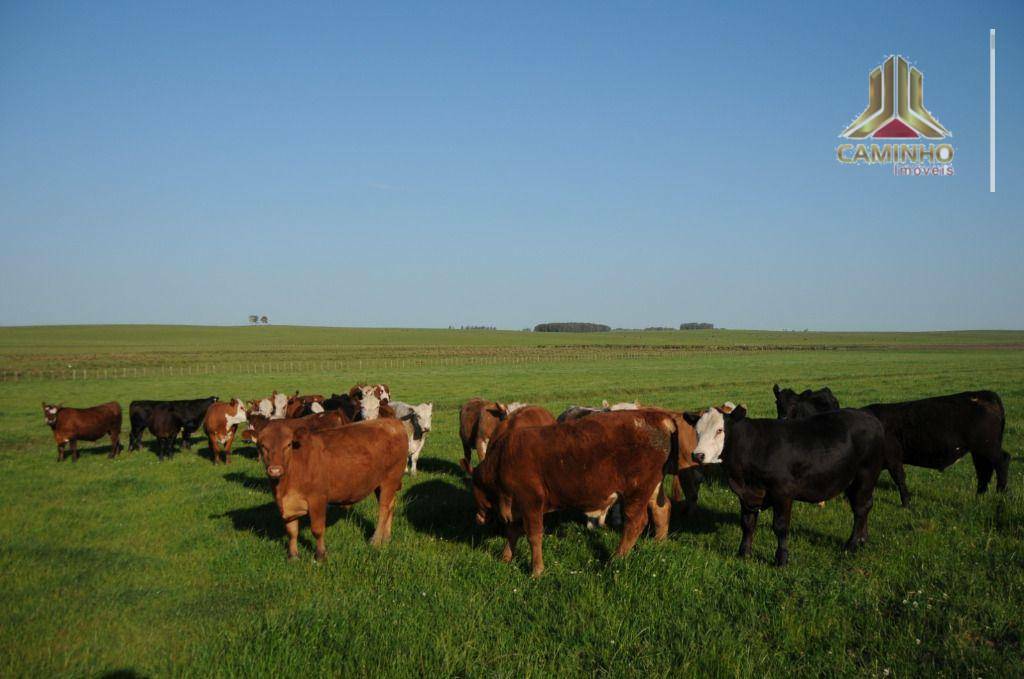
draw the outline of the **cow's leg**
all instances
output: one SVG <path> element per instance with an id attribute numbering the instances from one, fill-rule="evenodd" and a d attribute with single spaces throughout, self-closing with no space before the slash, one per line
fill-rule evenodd
<path id="1" fill-rule="evenodd" d="M 972 459 L 976 473 L 977 479 L 977 494 L 983 494 L 986 492 L 992 476 L 994 472 L 994 466 L 989 456 L 985 454 L 971 451 Z"/>
<path id="2" fill-rule="evenodd" d="M 220 459 L 220 449 L 218 444 L 214 435 L 210 435 L 209 440 L 211 455 L 212 459 L 212 463 L 216 465 Z"/>
<path id="3" fill-rule="evenodd" d="M 182 444 L 183 448 L 190 450 L 192 445 L 191 434 L 194 432 L 186 427 L 182 431 Z"/>
<path id="4" fill-rule="evenodd" d="M 111 430 L 109 434 L 111 441 L 111 450 L 108 456 L 109 460 L 115 458 L 119 452 L 119 430 Z"/>
<path id="5" fill-rule="evenodd" d="M 535 578 L 540 576 L 544 570 L 544 564 L 542 548 L 543 538 L 543 510 L 540 506 L 528 509 L 524 508 L 522 520 L 523 529 L 527 536 L 531 549 L 531 575 Z"/>
<path id="6" fill-rule="evenodd" d="M 226 460 L 226 464 L 231 464 L 231 449 L 235 435 L 237 426 L 231 428 L 228 434 L 228 438 L 225 446 Z"/>
<path id="7" fill-rule="evenodd" d="M 700 471 L 696 467 L 680 471 L 674 480 L 674 489 L 675 495 L 674 499 L 677 503 L 680 499 L 679 494 L 680 486 L 685 498 L 685 502 L 683 512 L 684 515 L 690 515 L 696 510 L 699 496 L 699 488 L 701 477 Z"/>
<path id="8" fill-rule="evenodd" d="M 997 456 L 997 460 L 995 464 L 995 468 L 997 479 L 997 491 L 1006 493 L 1009 474 L 1008 473 L 1009 469 L 1010 455 L 1005 450 L 999 449 Z"/>
<path id="9" fill-rule="evenodd" d="M 309 503 L 309 514 L 311 530 L 316 540 L 316 549 L 314 557 L 315 561 L 322 562 L 326 560 L 326 548 L 324 536 L 326 528 L 327 510 L 327 505 L 326 498 Z"/>
<path id="10" fill-rule="evenodd" d="M 472 467 L 472 455 L 473 447 L 464 442 L 463 441 L 464 458 L 465 462 L 468 467 Z"/>
<path id="11" fill-rule="evenodd" d="M 759 509 L 755 507 L 751 507 L 741 501 L 741 513 L 740 522 L 742 530 L 742 534 L 741 543 L 738 552 L 738 557 L 745 558 L 751 555 L 753 539 L 758 519 Z"/>
<path id="12" fill-rule="evenodd" d="M 296 518 L 285 522 L 285 528 L 288 536 L 287 557 L 291 561 L 299 558 L 298 549 L 299 519 Z"/>
<path id="13" fill-rule="evenodd" d="M 66 443 L 58 443 L 57 446 L 58 453 L 57 462 L 63 462 L 65 458 L 65 449 Z"/>
<path id="14" fill-rule="evenodd" d="M 659 541 L 666 539 L 668 532 L 671 513 L 671 504 L 663 489 L 663 484 L 658 484 L 648 503 L 648 509 L 650 513 L 650 518 L 654 526 L 654 540 Z M 679 477 L 672 477 L 676 479 Z"/>
<path id="15" fill-rule="evenodd" d="M 623 557 L 631 550 L 647 523 L 647 508 L 650 495 L 638 494 L 622 500 L 623 511 L 625 515 L 623 529 L 619 545 L 615 553 L 615 557 Z"/>
<path id="16" fill-rule="evenodd" d="M 419 452 L 413 454 L 410 459 L 411 463 L 410 474 L 413 476 L 417 475 L 417 466 L 418 462 Z"/>
<path id="17" fill-rule="evenodd" d="M 777 549 L 775 555 L 775 566 L 785 566 L 788 562 L 788 533 L 791 515 L 792 499 L 787 498 L 779 501 L 773 507 L 773 530 L 777 539 Z"/>
<path id="18" fill-rule="evenodd" d="M 846 492 L 854 517 L 854 523 L 850 538 L 845 545 L 846 551 L 853 552 L 866 543 L 868 538 L 867 523 L 868 515 L 873 504 L 873 497 L 874 485 L 867 477 L 866 470 L 861 470 L 852 484 L 847 488 Z"/>
<path id="19" fill-rule="evenodd" d="M 400 482 L 396 484 L 385 481 L 377 490 L 377 495 L 379 506 L 378 519 L 376 529 L 371 541 L 372 546 L 380 546 L 390 541 L 393 515 L 397 492 L 401 486 Z"/>
<path id="20" fill-rule="evenodd" d="M 142 433 L 141 429 L 137 429 L 133 423 L 129 436 L 129 452 L 135 451 L 139 449 L 141 445 L 141 439 Z"/>
<path id="21" fill-rule="evenodd" d="M 72 462 L 77 462 L 79 458 L 79 454 L 78 450 L 77 439 L 72 438 L 70 442 L 72 457 Z"/>
<path id="22" fill-rule="evenodd" d="M 888 471 L 894 482 L 897 486 L 899 491 L 902 507 L 909 507 L 911 495 L 908 487 L 906 483 L 905 471 L 901 461 L 891 461 L 888 466 Z"/>
<path id="23" fill-rule="evenodd" d="M 505 530 L 506 540 L 506 544 L 502 554 L 501 561 L 505 563 L 510 563 L 513 559 L 516 546 L 522 534 L 522 526 L 518 523 L 513 521 L 506 524 Z"/>

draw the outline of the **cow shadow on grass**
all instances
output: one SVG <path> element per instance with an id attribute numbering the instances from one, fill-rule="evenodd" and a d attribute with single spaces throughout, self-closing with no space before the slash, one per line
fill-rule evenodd
<path id="1" fill-rule="evenodd" d="M 446 459 L 431 457 L 421 457 L 418 461 L 417 467 L 419 471 L 429 473 L 435 473 L 461 477 L 465 475 L 464 470 L 456 463 Z"/>
<path id="2" fill-rule="evenodd" d="M 257 477 L 251 476 L 243 472 L 226 472 L 223 477 L 227 481 L 240 484 L 248 489 L 261 491 L 269 494 L 271 490 L 270 482 L 266 477 L 262 476 Z"/>
<path id="3" fill-rule="evenodd" d="M 491 527 L 482 527 L 475 524 L 475 504 L 467 486 L 461 482 L 455 483 L 439 479 L 432 479 L 413 485 L 399 497 L 400 509 L 414 530 L 444 540 L 466 543 L 475 546 L 491 535 Z"/>
<path id="4" fill-rule="evenodd" d="M 258 537 L 273 542 L 280 542 L 284 540 L 286 532 L 279 510 L 275 501 L 260 505 L 244 508 L 230 510 L 222 514 L 213 514 L 208 517 L 215 520 L 225 518 L 230 518 L 235 530 L 252 533 Z M 369 520 L 358 512 L 350 508 L 331 505 L 328 509 L 326 525 L 329 528 L 343 518 L 357 525 L 363 533 L 364 539 L 369 540 L 375 531 L 374 521 Z M 299 544 L 307 550 L 314 550 L 315 546 L 303 530 L 299 535 Z M 308 526 L 308 519 L 304 518 L 299 521 L 302 527 Z"/>

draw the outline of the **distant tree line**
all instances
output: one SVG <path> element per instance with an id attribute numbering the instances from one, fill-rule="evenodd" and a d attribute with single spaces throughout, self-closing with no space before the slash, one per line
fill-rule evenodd
<path id="1" fill-rule="evenodd" d="M 248 319 L 250 324 L 254 325 L 261 324 L 265 325 L 269 323 L 269 318 L 265 315 L 261 316 L 257 315 L 249 315 Z"/>
<path id="2" fill-rule="evenodd" d="M 679 327 L 680 330 L 707 330 L 714 329 L 714 324 L 710 323 L 698 322 L 691 322 L 689 323 L 681 323 Z"/>
<path id="3" fill-rule="evenodd" d="M 602 324 L 579 322 L 561 322 L 557 323 L 545 323 L 539 324 L 534 327 L 534 332 L 607 332 L 611 330 L 610 326 Z"/>
<path id="4" fill-rule="evenodd" d="M 478 325 L 464 325 L 459 327 L 460 330 L 497 330 L 496 326 Z M 452 327 L 450 325 L 450 330 Z"/>

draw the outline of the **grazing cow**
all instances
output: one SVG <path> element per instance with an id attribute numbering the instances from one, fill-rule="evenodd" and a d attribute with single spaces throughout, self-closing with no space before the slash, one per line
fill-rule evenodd
<path id="1" fill-rule="evenodd" d="M 87 408 L 75 408 L 43 403 L 42 407 L 46 424 L 51 428 L 57 445 L 58 455 L 57 462 L 65 460 L 65 447 L 69 442 L 73 461 L 78 461 L 77 441 L 95 441 L 107 435 L 111 437 L 111 450 L 108 457 L 113 458 L 120 452 L 119 438 L 122 421 L 122 413 L 120 405 L 116 402 L 110 402 Z"/>
<path id="2" fill-rule="evenodd" d="M 162 462 L 165 458 L 169 459 L 173 456 L 175 441 L 183 425 L 182 419 L 176 410 L 168 404 L 163 404 L 155 407 L 150 414 L 148 429 L 156 439 L 158 460 Z"/>
<path id="3" fill-rule="evenodd" d="M 143 433 L 149 425 L 150 415 L 157 406 L 166 406 L 171 408 L 181 420 L 182 426 L 182 440 L 184 447 L 191 448 L 191 434 L 201 427 L 207 410 L 211 404 L 218 401 L 218 397 L 212 396 L 204 398 L 181 400 L 138 400 L 131 402 L 129 409 L 129 415 L 131 427 L 129 450 L 137 450 L 140 446 Z"/>
<path id="4" fill-rule="evenodd" d="M 739 552 L 740 557 L 750 556 L 758 515 L 761 509 L 771 507 L 773 511 L 773 529 L 778 541 L 774 562 L 781 567 L 788 562 L 788 533 L 793 500 L 818 503 L 845 491 L 854 517 L 853 529 L 845 548 L 852 552 L 867 541 L 867 518 L 872 505 L 874 489 L 884 461 L 885 433 L 878 419 L 863 411 L 846 409 L 822 413 L 798 420 L 746 419 L 746 409 L 741 406 L 727 414 L 714 407 L 701 414 L 685 414 L 686 420 L 695 426 L 698 440 L 692 455 L 693 461 L 705 464 L 722 463 L 727 471 L 730 487 L 740 500 L 742 536 Z"/>
<path id="5" fill-rule="evenodd" d="M 561 509 L 578 509 L 589 515 L 603 513 L 620 498 L 623 502 L 625 525 L 616 555 L 620 557 L 629 552 L 647 523 L 649 508 L 654 512 L 655 538 L 661 540 L 667 535 L 670 506 L 662 488 L 663 475 L 695 464 L 679 449 L 676 420 L 662 412 L 640 410 L 632 412 L 609 412 L 571 422 L 557 423 L 546 426 L 514 428 L 494 440 L 489 454 L 472 473 L 472 488 L 477 507 L 477 523 L 486 523 L 491 513 L 497 512 L 505 524 L 507 541 L 502 557 L 506 563 L 512 559 L 518 538 L 525 532 L 531 545 L 533 577 L 539 576 L 544 570 L 542 547 L 544 513 Z"/>
<path id="6" fill-rule="evenodd" d="M 417 475 L 417 465 L 420 454 L 425 443 L 426 435 L 431 431 L 433 403 L 422 403 L 418 405 L 412 405 L 402 402 L 393 402 L 389 404 L 393 410 L 396 418 L 403 422 L 409 441 L 407 470 L 413 475 Z"/>
<path id="7" fill-rule="evenodd" d="M 236 398 L 227 403 L 214 403 L 207 411 L 204 421 L 204 429 L 209 441 L 209 445 L 214 464 L 220 462 L 222 448 L 225 454 L 225 464 L 231 464 L 231 447 L 239 424 L 247 421 L 247 415 L 241 401 Z"/>
<path id="8" fill-rule="evenodd" d="M 773 391 L 775 396 L 778 419 L 798 419 L 822 412 L 826 412 L 840 409 L 839 401 L 828 387 L 813 391 L 808 389 L 799 394 L 790 388 L 780 389 L 779 384 L 774 384 Z"/>
<path id="9" fill-rule="evenodd" d="M 888 467 L 899 488 L 904 507 L 909 503 L 909 491 L 906 487 L 903 463 L 942 471 L 967 454 L 971 454 L 977 478 L 977 494 L 986 493 L 994 471 L 997 478 L 997 491 L 1006 491 L 1010 456 L 1003 448 L 1005 413 L 1001 398 L 994 391 L 972 391 L 905 402 L 871 404 L 861 409 L 878 417 L 885 429 Z"/>
<path id="10" fill-rule="evenodd" d="M 360 501 L 372 492 L 376 493 L 379 505 L 377 525 L 370 544 L 378 546 L 389 541 L 396 494 L 401 487 L 407 457 L 408 443 L 404 427 L 397 419 L 385 418 L 317 432 L 303 428 L 293 431 L 287 424 L 266 426 L 259 437 L 260 455 L 273 486 L 274 496 L 289 537 L 288 556 L 293 559 L 298 557 L 297 542 L 300 516 L 308 515 L 316 543 L 315 560 L 322 561 L 327 557 L 324 538 L 328 504 L 352 505 Z"/>
<path id="11" fill-rule="evenodd" d="M 297 390 L 294 396 L 288 398 L 285 410 L 285 417 L 290 418 L 301 417 L 310 414 L 324 412 L 323 406 L 321 405 L 325 398 L 321 395 L 300 395 Z"/>
<path id="12" fill-rule="evenodd" d="M 575 420 L 595 413 L 616 411 L 623 410 L 636 410 L 641 407 L 638 401 L 610 404 L 607 400 L 603 400 L 601 407 L 577 406 L 578 405 L 571 406 L 564 411 L 558 416 L 557 421 L 562 422 Z"/>

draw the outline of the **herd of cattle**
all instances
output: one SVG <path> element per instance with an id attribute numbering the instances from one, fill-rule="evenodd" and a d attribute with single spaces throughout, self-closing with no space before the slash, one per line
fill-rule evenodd
<path id="1" fill-rule="evenodd" d="M 910 499 L 903 464 L 943 470 L 970 452 L 977 477 L 977 493 L 985 493 L 994 472 L 1000 492 L 1006 490 L 1010 455 L 1002 448 L 1006 417 L 1000 397 L 992 391 L 967 392 L 906 402 L 843 409 L 829 388 L 799 393 L 774 386 L 778 419 L 746 418 L 746 408 L 728 403 L 697 412 L 680 412 L 632 403 L 573 406 L 557 417 L 539 406 L 473 398 L 460 408 L 461 463 L 474 499 L 477 523 L 499 522 L 507 539 L 502 559 L 510 562 L 519 538 L 525 534 L 531 547 L 533 576 L 544 570 L 542 547 L 544 513 L 575 509 L 601 527 L 613 506 L 621 512 L 621 536 L 616 556 L 627 554 L 649 522 L 657 541 L 667 536 L 671 504 L 664 487 L 665 475 L 672 476 L 674 501 L 685 495 L 685 511 L 695 509 L 703 468 L 719 462 L 740 502 L 742 535 L 739 556 L 749 556 L 759 511 L 771 507 L 777 544 L 775 564 L 788 562 L 788 531 L 793 500 L 819 503 L 845 492 L 855 519 L 846 548 L 853 551 L 867 540 L 867 520 L 880 470 L 890 472 L 905 507 Z M 241 437 L 257 446 L 288 536 L 288 557 L 298 558 L 299 518 L 308 516 L 316 544 L 316 560 L 326 558 L 324 538 L 328 504 L 352 505 L 375 492 L 380 510 L 372 543 L 378 545 L 389 540 L 396 497 L 406 471 L 413 474 L 431 426 L 433 405 L 393 401 L 387 384 L 355 385 L 347 393 L 330 396 L 279 394 L 245 403 L 236 398 L 224 403 L 215 397 L 174 401 L 133 401 L 130 406 L 130 449 L 139 449 L 146 428 L 154 435 L 159 460 L 172 456 L 178 434 L 185 448 L 191 446 L 191 435 L 203 426 L 214 462 L 229 462 L 238 425 L 248 423 Z M 77 461 L 77 441 L 111 437 L 110 458 L 119 454 L 122 413 L 117 402 L 86 408 L 43 404 L 44 416 L 56 439 L 59 460 L 64 460 L 66 444 Z"/>

